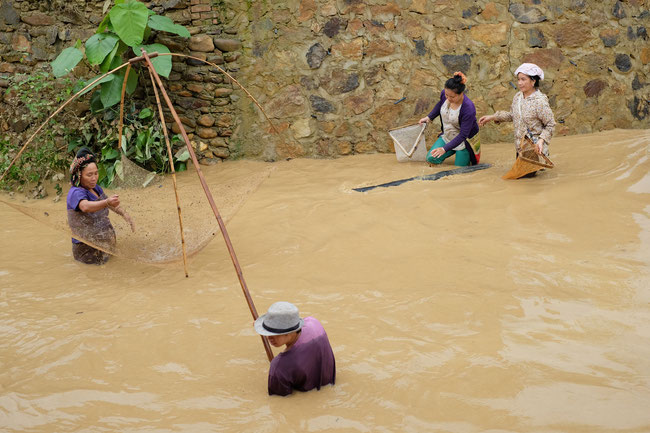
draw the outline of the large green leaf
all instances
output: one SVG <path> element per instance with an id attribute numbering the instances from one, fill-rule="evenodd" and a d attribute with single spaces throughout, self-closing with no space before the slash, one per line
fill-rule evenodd
<path id="1" fill-rule="evenodd" d="M 58 78 L 63 76 L 70 72 L 83 58 L 83 53 L 78 48 L 74 47 L 68 47 L 62 51 L 56 59 L 51 63 L 53 75 Z"/>
<path id="2" fill-rule="evenodd" d="M 97 86 L 101 84 L 105 83 L 114 79 L 116 77 L 112 74 L 106 76 L 92 85 L 92 86 L 85 90 L 81 95 L 86 94 Z M 98 78 L 96 77 L 95 77 L 88 80 L 84 83 L 82 88 L 91 83 Z"/>
<path id="3" fill-rule="evenodd" d="M 118 36 L 108 33 L 103 33 L 99 34 L 95 34 L 86 41 L 86 56 L 91 65 L 97 65 L 103 62 L 107 55 L 113 51 L 119 40 Z"/>
<path id="4" fill-rule="evenodd" d="M 128 75 L 126 86 L 126 90 L 128 94 L 132 94 L 135 90 L 137 86 L 139 77 L 138 72 L 137 70 L 133 69 L 132 68 L 129 72 L 129 77 Z"/>
<path id="5" fill-rule="evenodd" d="M 106 108 L 113 106 L 121 101 L 121 92 L 123 84 L 124 76 L 124 71 L 123 69 L 111 75 L 114 75 L 114 79 L 106 83 L 102 84 L 100 94 L 102 105 Z"/>
<path id="6" fill-rule="evenodd" d="M 144 32 L 147 25 L 149 15 L 149 11 L 145 5 L 137 1 L 132 1 L 127 3 L 117 4 L 109 11 L 110 20 L 117 34 L 126 45 L 133 47 L 141 44 L 143 40 Z"/>
<path id="7" fill-rule="evenodd" d="M 104 73 L 107 72 L 112 69 L 111 67 L 115 58 L 117 57 L 119 60 L 119 56 L 117 56 L 121 44 L 118 43 L 105 58 L 100 66 L 100 71 Z"/>
<path id="8" fill-rule="evenodd" d="M 154 15 L 149 17 L 148 23 L 149 27 L 156 30 L 163 31 L 171 33 L 176 34 L 185 38 L 189 38 L 191 36 L 190 33 L 184 26 L 176 24 L 169 18 L 165 16 Z"/>
<path id="9" fill-rule="evenodd" d="M 151 60 L 155 70 L 160 75 L 168 78 L 172 68 L 172 63 L 171 56 L 159 56 L 152 59 Z M 133 50 L 138 57 L 142 55 L 141 49 L 145 49 L 149 55 L 154 52 L 163 53 L 170 53 L 170 51 L 165 45 L 159 44 L 153 44 L 149 45 L 144 45 L 140 47 L 134 47 Z"/>

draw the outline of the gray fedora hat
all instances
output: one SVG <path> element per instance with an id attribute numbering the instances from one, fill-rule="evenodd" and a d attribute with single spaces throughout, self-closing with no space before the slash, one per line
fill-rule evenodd
<path id="1" fill-rule="evenodd" d="M 283 335 L 300 330 L 305 322 L 299 316 L 298 308 L 294 305 L 288 302 L 276 302 L 270 306 L 267 313 L 261 316 L 255 321 L 254 326 L 255 330 L 258 334 L 266 336 Z"/>

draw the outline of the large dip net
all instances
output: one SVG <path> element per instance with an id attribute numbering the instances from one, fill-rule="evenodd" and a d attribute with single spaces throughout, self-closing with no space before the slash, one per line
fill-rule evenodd
<path id="1" fill-rule="evenodd" d="M 399 162 L 416 161 L 425 161 L 427 153 L 424 131 L 427 123 L 404 126 L 389 130 L 389 134 L 393 140 L 397 159 Z"/>
<path id="2" fill-rule="evenodd" d="M 537 153 L 535 149 L 535 145 L 528 135 L 524 135 L 521 140 L 517 157 L 511 169 L 501 177 L 504 179 L 518 179 L 526 175 L 540 170 L 546 168 L 552 168 L 555 166 L 552 162 L 546 155 Z"/>
<path id="3" fill-rule="evenodd" d="M 103 189 L 107 196 L 118 194 L 120 202 L 120 207 L 126 211 L 135 224 L 135 231 L 131 230 L 130 224 L 122 217 L 110 210 L 105 218 L 88 213 L 66 211 L 65 196 L 70 184 L 64 188 L 64 195 L 59 203 L 54 203 L 50 200 L 29 200 L 7 199 L 3 201 L 13 208 L 88 245 L 115 256 L 149 264 L 162 264 L 182 261 L 182 243 L 172 181 L 170 176 L 163 177 L 142 169 L 127 159 L 123 159 L 126 169 L 122 186 Z M 225 223 L 229 222 L 270 174 L 273 167 L 268 163 L 252 162 L 248 164 L 233 164 L 231 169 L 227 162 L 209 171 L 206 176 L 215 202 Z M 188 258 L 204 248 L 220 231 L 209 204 L 192 168 L 185 172 L 177 174 L 179 199 L 182 214 L 184 239 Z M 107 221 L 112 227 L 113 235 L 107 225 Z"/>

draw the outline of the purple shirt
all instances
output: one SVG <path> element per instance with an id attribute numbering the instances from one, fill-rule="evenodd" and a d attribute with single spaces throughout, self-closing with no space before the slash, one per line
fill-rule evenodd
<path id="1" fill-rule="evenodd" d="M 468 138 L 472 138 L 478 133 L 479 129 L 476 117 L 476 110 L 474 104 L 465 93 L 459 112 L 459 124 L 460 132 L 456 137 L 443 146 L 445 151 L 448 151 L 461 144 Z M 427 115 L 431 120 L 440 115 L 440 111 L 442 104 L 447 100 L 443 89 L 439 102 L 434 107 L 432 111 Z"/>
<path id="2" fill-rule="evenodd" d="M 87 238 L 93 231 L 101 231 L 108 228 L 108 226 L 112 227 L 108 218 L 109 209 L 103 209 L 99 211 L 91 213 L 84 213 L 79 208 L 79 204 L 81 200 L 98 201 L 106 198 L 103 189 L 97 184 L 93 189 L 100 196 L 98 197 L 89 190 L 85 188 L 72 186 L 69 191 L 67 197 L 68 222 L 73 232 L 77 232 L 77 234 L 84 234 Z M 76 239 L 72 238 L 72 243 L 82 243 Z"/>
<path id="3" fill-rule="evenodd" d="M 269 395 L 279 395 L 283 396 L 291 394 L 294 389 L 301 391 L 308 391 L 315 388 L 320 389 L 322 385 L 335 384 L 335 359 L 326 332 L 318 320 L 312 317 L 306 317 L 298 340 L 287 350 L 276 356 L 271 362 L 268 381 L 268 389 Z"/>

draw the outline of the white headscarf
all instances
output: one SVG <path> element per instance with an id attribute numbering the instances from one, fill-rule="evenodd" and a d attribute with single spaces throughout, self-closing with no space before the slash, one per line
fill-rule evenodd
<path id="1" fill-rule="evenodd" d="M 514 74 L 517 77 L 520 72 L 530 76 L 540 76 L 540 81 L 544 79 L 544 75 L 543 71 L 540 67 L 535 64 L 531 63 L 522 63 L 517 69 Z"/>

